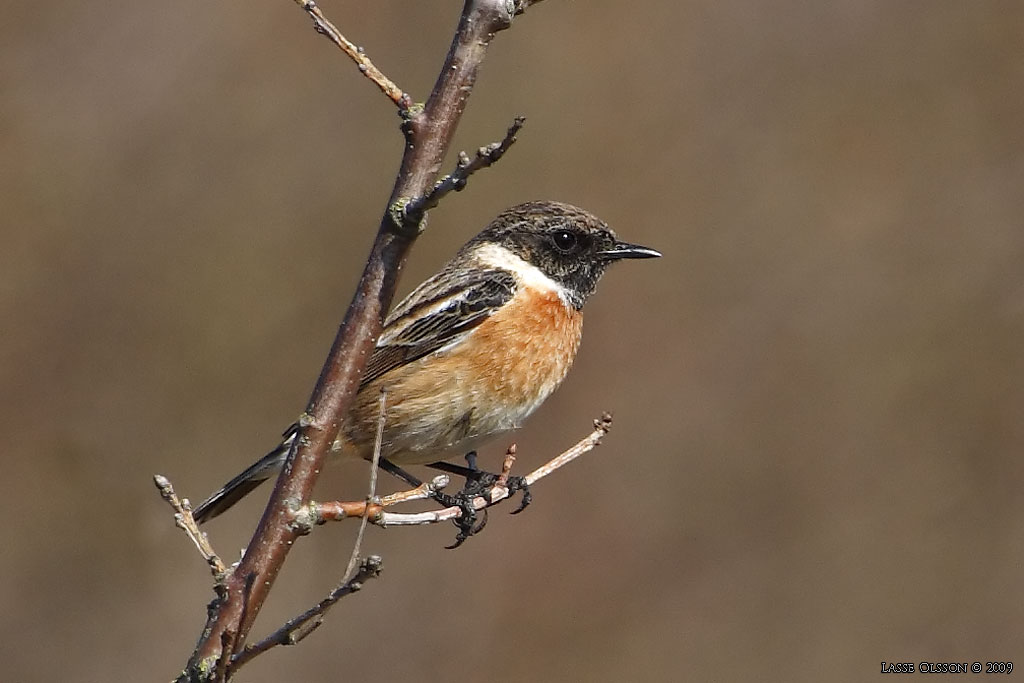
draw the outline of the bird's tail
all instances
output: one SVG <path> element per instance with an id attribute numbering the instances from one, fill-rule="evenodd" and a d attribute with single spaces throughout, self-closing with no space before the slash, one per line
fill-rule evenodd
<path id="1" fill-rule="evenodd" d="M 295 435 L 295 428 L 289 428 L 282 443 L 258 461 L 233 478 L 193 510 L 193 516 L 197 523 L 201 524 L 219 515 L 228 509 L 261 484 L 281 470 L 284 464 Z"/>

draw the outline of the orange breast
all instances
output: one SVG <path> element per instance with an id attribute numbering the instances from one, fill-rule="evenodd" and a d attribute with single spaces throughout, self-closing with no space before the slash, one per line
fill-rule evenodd
<path id="1" fill-rule="evenodd" d="M 510 302 L 475 330 L 464 351 L 467 363 L 481 370 L 481 381 L 496 395 L 509 404 L 525 404 L 543 400 L 558 386 L 568 372 L 580 344 L 582 328 L 582 313 L 565 305 L 555 293 L 524 289 Z"/>
<path id="2" fill-rule="evenodd" d="M 378 413 L 379 390 L 382 386 L 387 390 L 387 409 L 382 456 L 400 464 L 424 463 L 459 455 L 492 436 L 518 427 L 560 384 L 570 368 L 581 340 L 582 313 L 565 305 L 556 293 L 523 287 L 514 298 L 457 344 L 388 373 L 361 389 L 344 430 L 342 449 L 368 458 L 371 454 Z"/>

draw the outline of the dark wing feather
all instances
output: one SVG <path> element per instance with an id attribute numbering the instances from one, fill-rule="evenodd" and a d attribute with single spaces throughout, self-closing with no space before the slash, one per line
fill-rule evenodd
<path id="1" fill-rule="evenodd" d="M 503 270 L 489 270 L 476 273 L 469 279 L 461 281 L 448 288 L 437 287 L 437 281 L 430 281 L 416 290 L 397 306 L 386 322 L 379 342 L 368 363 L 361 381 L 361 388 L 390 371 L 434 352 L 469 332 L 512 298 L 516 282 L 513 274 Z"/>

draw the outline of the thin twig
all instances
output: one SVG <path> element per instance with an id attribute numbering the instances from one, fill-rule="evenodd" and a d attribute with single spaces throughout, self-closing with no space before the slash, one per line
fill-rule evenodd
<path id="1" fill-rule="evenodd" d="M 378 421 L 370 470 L 368 492 L 366 500 L 367 506 L 363 513 L 357 535 L 345 574 L 345 583 L 354 571 L 359 558 L 359 553 L 369 517 L 370 505 L 376 500 L 376 492 L 377 480 L 386 416 L 386 389 L 381 386 L 379 401 L 379 410 Z"/>
<path id="2" fill-rule="evenodd" d="M 278 645 L 293 645 L 301 641 L 322 625 L 326 612 L 343 597 L 359 590 L 367 579 L 377 577 L 381 571 L 382 559 L 376 555 L 360 560 L 359 555 L 372 504 L 376 501 L 377 473 L 386 419 L 386 391 L 383 387 L 380 392 L 379 413 L 366 502 L 363 508 L 361 521 L 349 560 L 341 583 L 316 605 L 288 621 L 278 629 L 254 645 L 247 646 L 232 659 L 232 672 L 263 652 Z"/>
<path id="3" fill-rule="evenodd" d="M 429 481 L 412 490 L 396 492 L 380 498 L 378 502 L 381 507 L 388 507 L 401 503 L 430 498 L 433 492 L 442 490 L 450 484 L 450 476 L 446 474 L 439 474 Z"/>
<path id="4" fill-rule="evenodd" d="M 334 589 L 329 595 L 305 612 L 288 621 L 276 631 L 254 645 L 248 646 L 232 659 L 232 670 L 235 671 L 250 660 L 277 645 L 294 645 L 314 631 L 320 625 L 327 610 L 344 597 L 360 590 L 367 580 L 379 576 L 383 561 L 378 555 L 372 555 L 359 562 L 358 569 L 354 575 Z"/>
<path id="5" fill-rule="evenodd" d="M 411 98 L 372 63 L 361 47 L 355 45 L 344 36 L 331 21 L 327 19 L 314 0 L 294 0 L 309 15 L 313 22 L 315 30 L 326 37 L 355 62 L 360 72 L 376 84 L 385 95 L 401 110 L 407 110 L 411 105 Z"/>
<path id="6" fill-rule="evenodd" d="M 223 577 L 226 567 L 212 547 L 206 534 L 200 530 L 193 517 L 190 502 L 186 499 L 182 500 L 178 498 L 169 479 L 162 475 L 156 474 L 153 481 L 159 490 L 162 497 L 175 510 L 175 524 L 185 532 L 209 566 L 214 577 L 219 583 Z"/>
<path id="7" fill-rule="evenodd" d="M 488 167 L 497 162 L 516 141 L 516 136 L 526 121 L 525 117 L 517 116 L 501 141 L 491 143 L 478 149 L 474 158 L 470 158 L 466 152 L 460 150 L 455 170 L 437 181 L 429 193 L 406 204 L 404 210 L 407 218 L 418 223 L 426 212 L 437 206 L 443 197 L 453 191 L 458 192 L 465 188 L 469 177 L 477 171 Z"/>
<path id="8" fill-rule="evenodd" d="M 409 513 L 389 512 L 385 509 L 397 502 L 429 497 L 424 493 L 439 483 L 435 481 L 408 491 L 390 500 L 381 499 L 373 506 L 358 507 L 362 503 L 335 502 L 311 503 L 300 509 L 297 515 L 313 524 L 322 524 L 329 521 L 337 521 L 363 514 L 372 523 L 382 527 L 432 524 L 461 517 L 462 511 L 458 506 L 429 511 Z M 612 420 L 610 413 L 605 413 L 595 421 L 593 431 L 570 448 L 523 477 L 527 485 L 532 485 L 599 445 L 610 429 Z M 489 490 L 473 499 L 472 506 L 478 511 L 492 506 L 509 497 L 510 493 L 507 484 L 508 474 L 515 459 L 515 450 L 511 447 L 506 455 L 502 473 Z"/>
<path id="9" fill-rule="evenodd" d="M 503 463 L 502 470 L 499 477 L 496 482 L 497 486 L 507 487 L 508 480 L 511 474 L 511 470 L 515 462 L 516 458 L 517 446 L 513 443 L 508 448 Z"/>
<path id="10" fill-rule="evenodd" d="M 588 452 L 600 444 L 602 438 L 610 429 L 612 421 L 612 415 L 606 411 L 601 417 L 593 422 L 594 430 L 585 438 L 555 458 L 536 469 L 524 478 L 527 485 L 531 485 L 572 461 Z"/>
<path id="11" fill-rule="evenodd" d="M 444 489 L 450 482 L 449 475 L 441 474 L 415 488 L 390 494 L 371 502 L 365 501 L 334 501 L 320 502 L 312 501 L 296 510 L 294 524 L 301 529 L 303 533 L 309 533 L 314 526 L 334 521 L 357 517 L 367 517 L 370 523 L 378 524 L 378 519 L 384 509 L 402 503 L 430 498 L 432 493 Z"/>

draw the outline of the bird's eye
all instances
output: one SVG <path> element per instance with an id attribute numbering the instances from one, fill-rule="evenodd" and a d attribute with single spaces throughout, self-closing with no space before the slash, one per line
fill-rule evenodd
<path id="1" fill-rule="evenodd" d="M 567 230 L 560 230 L 553 233 L 552 238 L 556 247 L 561 251 L 568 252 L 574 249 L 577 245 L 578 240 L 577 236 L 574 232 Z"/>

